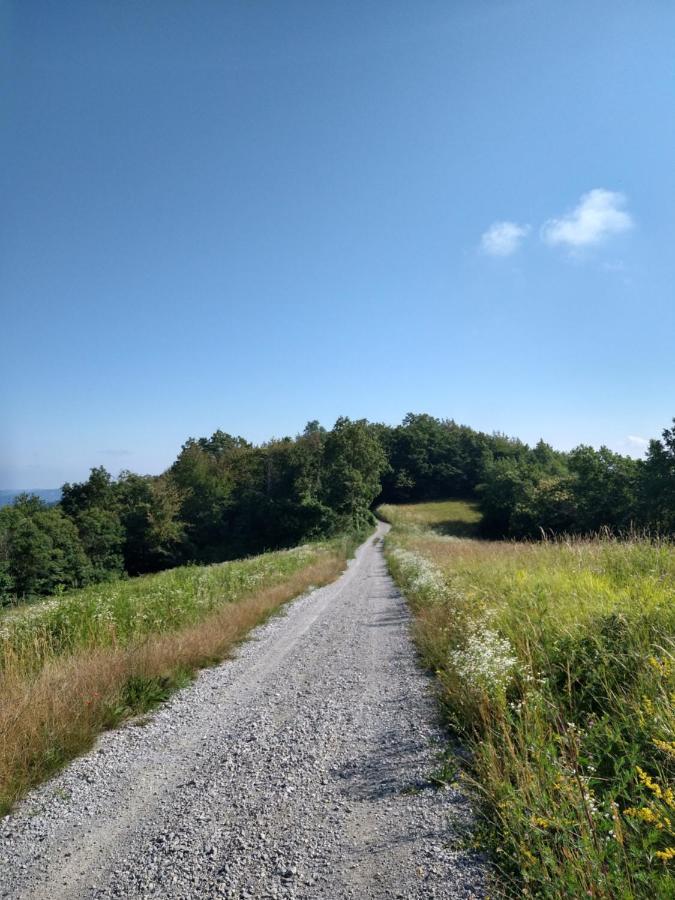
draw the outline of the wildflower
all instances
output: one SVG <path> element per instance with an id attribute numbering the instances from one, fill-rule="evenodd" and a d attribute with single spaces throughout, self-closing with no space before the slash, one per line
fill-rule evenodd
<path id="1" fill-rule="evenodd" d="M 666 829 L 670 830 L 672 826 L 670 821 L 667 817 L 659 815 L 651 806 L 637 808 L 633 807 L 626 809 L 624 814 L 628 817 L 633 818 L 653 826 L 660 831 Z"/>
<path id="2" fill-rule="evenodd" d="M 547 818 L 535 815 L 532 815 L 530 819 L 530 823 L 534 826 L 546 829 L 551 828 L 552 822 Z"/>
<path id="3" fill-rule="evenodd" d="M 452 665 L 460 677 L 466 681 L 469 686 L 491 695 L 505 688 L 517 666 L 517 659 L 513 653 L 510 643 L 495 631 L 479 623 L 468 636 L 465 647 L 451 652 L 449 658 Z"/>
<path id="4" fill-rule="evenodd" d="M 615 801 L 612 800 L 610 804 L 612 817 L 614 824 L 614 828 L 609 832 L 617 841 L 621 846 L 624 843 L 623 830 L 620 819 L 618 806 Z"/>
<path id="5" fill-rule="evenodd" d="M 675 847 L 669 847 L 664 850 L 660 851 L 656 851 L 655 856 L 665 862 L 675 859 Z"/>
<path id="6" fill-rule="evenodd" d="M 667 677 L 671 674 L 672 666 L 670 659 L 659 659 L 654 656 L 649 656 L 648 661 L 649 665 L 653 668 L 656 673 L 662 677 Z"/>
<path id="7" fill-rule="evenodd" d="M 637 819 L 648 824 L 658 825 L 660 821 L 656 813 L 649 807 L 642 807 L 638 808 L 634 807 L 630 807 L 626 809 L 624 814 L 628 817 Z"/>
<path id="8" fill-rule="evenodd" d="M 397 547 L 392 554 L 395 559 L 402 577 L 406 591 L 427 602 L 432 602 L 442 599 L 446 590 L 446 584 L 442 572 L 432 563 L 419 554 Z"/>
<path id="9" fill-rule="evenodd" d="M 666 741 L 656 739 L 652 742 L 656 747 L 671 756 L 675 757 L 675 741 Z"/>
<path id="10" fill-rule="evenodd" d="M 636 769 L 638 776 L 642 784 L 655 795 L 655 798 L 662 799 L 662 790 L 660 785 L 656 782 L 643 770 L 638 766 Z"/>

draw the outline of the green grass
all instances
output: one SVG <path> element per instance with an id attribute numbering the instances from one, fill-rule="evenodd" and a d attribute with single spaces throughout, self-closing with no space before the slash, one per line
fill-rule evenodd
<path id="1" fill-rule="evenodd" d="M 506 894 L 544 897 L 675 898 L 675 735 L 675 551 L 672 545 L 639 540 L 569 540 L 536 544 L 481 541 L 440 535 L 438 526 L 453 520 L 441 503 L 385 511 L 394 526 L 387 540 L 388 560 L 414 611 L 416 639 L 427 664 L 437 675 L 441 700 L 447 719 L 472 750 L 469 773 L 481 812 L 485 838 L 490 843 Z M 467 508 L 467 526 L 475 526 L 474 510 Z M 458 516 L 462 506 L 451 505 Z"/>
<path id="2" fill-rule="evenodd" d="M 426 503 L 393 505 L 386 504 L 379 507 L 378 512 L 382 518 L 401 529 L 430 529 L 438 534 L 462 537 L 475 537 L 481 517 L 476 502 L 461 500 L 452 500 L 448 501 L 435 501 Z"/>
<path id="3" fill-rule="evenodd" d="M 247 633 L 295 596 L 336 579 L 363 535 L 355 535 L 218 565 L 175 569 L 154 575 L 98 585 L 4 612 L 0 619 L 0 815 L 4 814 L 25 792 L 92 745 L 98 733 L 128 717 L 149 711 L 192 678 L 199 668 L 221 661 Z"/>
<path id="4" fill-rule="evenodd" d="M 185 566 L 150 575 L 104 583 L 65 593 L 37 603 L 18 607 L 0 614 L 0 672 L 7 658 L 19 659 L 33 668 L 41 666 L 45 659 L 84 648 L 111 646 L 126 646 L 151 634 L 171 632 L 198 622 L 224 603 L 233 603 L 255 591 L 274 586 L 337 548 L 339 542 L 319 542 L 290 550 L 268 553 L 246 559 L 208 566 Z"/>

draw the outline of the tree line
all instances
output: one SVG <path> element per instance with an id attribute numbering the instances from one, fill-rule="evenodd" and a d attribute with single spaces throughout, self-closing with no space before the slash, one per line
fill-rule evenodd
<path id="1" fill-rule="evenodd" d="M 408 415 L 400 427 L 381 432 L 391 466 L 383 479 L 383 491 L 390 502 L 460 497 L 477 499 L 482 512 L 482 535 L 493 538 L 538 538 L 548 534 L 592 534 L 605 530 L 618 535 L 635 529 L 663 536 L 675 536 L 675 426 L 664 430 L 660 438 L 649 441 L 644 460 L 616 453 L 604 446 L 597 449 L 583 444 L 568 452 L 557 451 L 541 439 L 534 447 L 501 434 L 485 434 L 464 426 L 425 415 Z"/>
<path id="2" fill-rule="evenodd" d="M 372 506 L 378 502 L 407 502 L 458 497 L 477 499 L 483 514 L 482 528 L 487 537 L 536 538 L 546 533 L 589 533 L 604 529 L 619 533 L 635 527 L 666 535 L 675 535 L 675 426 L 650 443 L 645 459 L 636 460 L 601 447 L 580 446 L 569 452 L 557 451 L 541 440 L 535 447 L 498 433 L 489 434 L 424 414 L 409 414 L 398 427 L 341 417 L 329 431 L 313 420 L 301 434 L 257 445 L 218 430 L 209 438 L 188 439 L 167 471 L 156 477 L 123 472 L 115 479 L 102 467 L 92 469 L 88 481 L 63 485 L 61 502 L 49 506 L 36 497 L 24 495 L 0 511 L 0 604 L 130 575 L 137 575 L 187 563 L 212 563 L 348 531 L 363 531 L 372 521 Z"/>

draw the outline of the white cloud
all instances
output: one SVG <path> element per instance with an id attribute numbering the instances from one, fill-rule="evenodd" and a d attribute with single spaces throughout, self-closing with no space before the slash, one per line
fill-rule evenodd
<path id="1" fill-rule="evenodd" d="M 522 226 L 514 222 L 508 221 L 496 221 L 483 234 L 481 238 L 481 247 L 484 252 L 490 255 L 504 257 L 513 254 L 519 247 L 522 240 L 531 229 L 526 225 Z"/>
<path id="2" fill-rule="evenodd" d="M 604 271 L 612 273 L 617 273 L 621 274 L 626 271 L 626 267 L 625 263 L 621 260 L 610 260 L 602 263 L 600 268 Z"/>
<path id="3" fill-rule="evenodd" d="M 625 209 L 626 199 L 623 194 L 602 189 L 596 188 L 583 195 L 575 209 L 561 218 L 549 220 L 542 228 L 542 239 L 550 245 L 563 245 L 573 248 L 581 248 L 597 244 L 607 237 L 627 231 L 633 227 L 633 221 L 630 215 Z"/>
<path id="4" fill-rule="evenodd" d="M 620 447 L 617 447 L 618 452 L 626 454 L 635 458 L 639 458 L 645 455 L 650 443 L 648 439 L 637 435 L 627 435 L 620 443 Z"/>

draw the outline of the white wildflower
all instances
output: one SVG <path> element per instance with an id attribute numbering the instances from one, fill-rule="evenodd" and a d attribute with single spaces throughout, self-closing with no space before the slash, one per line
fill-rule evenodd
<path id="1" fill-rule="evenodd" d="M 431 602 L 442 599 L 446 591 L 446 583 L 441 570 L 422 555 L 400 548 L 393 550 L 392 556 L 395 560 L 405 591 L 415 597 L 427 602 Z"/>
<path id="2" fill-rule="evenodd" d="M 517 659 L 508 640 L 502 637 L 495 631 L 482 624 L 475 624 L 470 632 L 464 647 L 453 651 L 449 655 L 449 660 L 457 673 L 471 689 L 492 695 L 504 690 L 518 665 Z"/>

